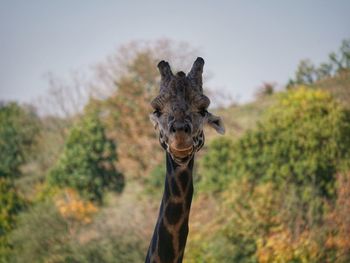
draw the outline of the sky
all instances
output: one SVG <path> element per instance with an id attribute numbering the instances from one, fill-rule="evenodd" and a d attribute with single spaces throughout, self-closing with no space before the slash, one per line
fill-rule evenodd
<path id="1" fill-rule="evenodd" d="M 22 102 L 33 102 L 37 97 L 46 95 L 50 86 L 45 75 L 50 72 L 59 77 L 66 78 L 73 72 L 87 71 L 113 53 L 121 46 L 133 40 L 153 41 L 165 38 L 180 42 L 185 41 L 198 50 L 197 56 L 202 56 L 206 60 L 205 69 L 211 77 L 207 86 L 225 93 L 241 103 L 252 100 L 255 90 L 264 82 L 275 82 L 283 86 L 294 73 L 299 61 L 306 58 L 310 59 L 317 64 L 327 60 L 329 53 L 337 50 L 343 39 L 350 38 L 350 1 L 297 0 L 289 1 L 270 0 L 264 1 L 198 1 L 170 1 L 162 0 L 134 1 L 97 1 L 87 0 L 73 1 L 65 0 L 55 1 L 35 0 L 31 1 L 9 0 L 0 0 L 0 100 L 16 100 Z"/>

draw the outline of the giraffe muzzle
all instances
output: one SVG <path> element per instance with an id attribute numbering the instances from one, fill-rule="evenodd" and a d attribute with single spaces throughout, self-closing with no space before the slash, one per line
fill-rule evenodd
<path id="1" fill-rule="evenodd" d="M 171 154 L 178 158 L 184 158 L 189 156 L 193 153 L 194 149 L 194 146 L 192 145 L 188 147 L 182 148 L 180 149 L 175 147 L 171 145 L 170 145 L 169 149 Z"/>

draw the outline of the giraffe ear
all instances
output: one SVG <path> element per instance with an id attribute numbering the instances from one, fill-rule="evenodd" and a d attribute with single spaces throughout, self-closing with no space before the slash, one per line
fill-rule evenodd
<path id="1" fill-rule="evenodd" d="M 223 135 L 225 132 L 225 128 L 223 122 L 221 118 L 208 112 L 207 119 L 207 124 L 211 127 L 215 129 L 218 133 Z"/>

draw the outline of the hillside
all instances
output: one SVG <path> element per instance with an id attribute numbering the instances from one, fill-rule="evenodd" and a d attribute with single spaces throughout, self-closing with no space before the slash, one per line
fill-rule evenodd
<path id="1" fill-rule="evenodd" d="M 230 106 L 229 107 L 216 110 L 216 113 L 221 116 L 225 122 L 225 126 L 227 131 L 227 136 L 234 137 L 238 137 L 246 131 L 255 127 L 256 123 L 260 120 L 266 110 L 275 102 L 276 98 L 280 92 L 277 92 L 273 95 L 260 97 L 254 101 L 246 104 Z M 325 90 L 331 93 L 335 99 L 342 103 L 344 107 L 350 108 L 350 71 L 345 71 L 340 74 L 323 80 L 318 81 L 309 86 L 308 88 Z M 213 133 L 209 131 L 209 139 L 212 138 Z"/>

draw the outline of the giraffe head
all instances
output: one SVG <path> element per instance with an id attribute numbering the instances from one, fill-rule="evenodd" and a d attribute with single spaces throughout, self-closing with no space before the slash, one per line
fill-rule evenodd
<path id="1" fill-rule="evenodd" d="M 187 76 L 184 72 L 178 72 L 175 76 L 172 72 L 168 62 L 162 61 L 158 64 L 161 78 L 159 95 L 151 102 L 154 111 L 150 116 L 155 128 L 159 130 L 159 140 L 161 145 L 171 156 L 176 163 L 181 164 L 187 163 L 197 151 L 199 151 L 204 144 L 204 138 L 203 127 L 206 124 L 214 128 L 218 133 L 223 134 L 225 131 L 221 118 L 212 114 L 207 111 L 210 101 L 208 97 L 203 94 L 202 81 L 202 77 L 204 62 L 203 58 L 197 58 Z"/>

